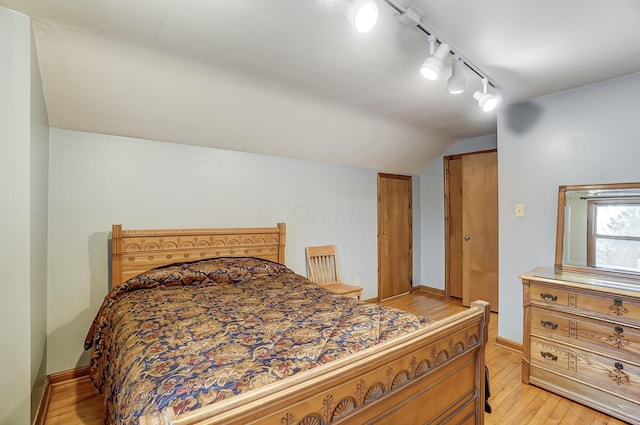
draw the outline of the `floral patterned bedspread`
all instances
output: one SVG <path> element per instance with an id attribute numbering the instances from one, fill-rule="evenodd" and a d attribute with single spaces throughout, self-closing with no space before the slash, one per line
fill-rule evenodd
<path id="1" fill-rule="evenodd" d="M 331 294 L 280 264 L 253 258 L 221 258 L 167 266 L 149 271 L 130 279 L 107 295 L 86 337 L 85 349 L 92 347 L 90 374 L 95 387 L 105 396 L 105 422 L 111 424 L 135 424 L 139 416 L 171 406 L 177 414 L 197 408 L 267 384 L 421 327 L 427 320 L 401 311 Z"/>

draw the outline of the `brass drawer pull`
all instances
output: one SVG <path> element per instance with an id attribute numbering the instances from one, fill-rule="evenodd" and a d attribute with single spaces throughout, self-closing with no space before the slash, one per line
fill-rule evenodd
<path id="1" fill-rule="evenodd" d="M 542 352 L 541 350 L 541 356 L 546 359 L 548 360 L 557 361 L 559 357 L 549 352 Z"/>
<path id="2" fill-rule="evenodd" d="M 614 331 L 619 334 L 622 334 L 624 331 L 624 329 L 620 326 L 615 326 Z"/>
<path id="3" fill-rule="evenodd" d="M 614 365 L 617 370 L 623 370 L 624 368 L 623 364 L 619 362 L 616 362 L 615 365 Z"/>
<path id="4" fill-rule="evenodd" d="M 541 323 L 542 326 L 548 329 L 556 330 L 558 328 L 558 324 L 554 323 L 554 322 L 542 320 Z"/>
<path id="5" fill-rule="evenodd" d="M 550 294 L 546 293 L 541 293 L 540 296 L 543 300 L 547 301 L 551 301 L 556 302 L 558 297 L 555 295 Z"/>

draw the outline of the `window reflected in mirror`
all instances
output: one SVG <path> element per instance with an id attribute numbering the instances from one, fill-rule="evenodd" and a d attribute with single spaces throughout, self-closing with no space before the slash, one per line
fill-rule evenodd
<path id="1" fill-rule="evenodd" d="M 640 272 L 640 199 L 632 200 L 621 200 L 612 199 L 608 200 L 588 200 L 588 219 L 595 224 L 588 227 L 588 267 L 596 267 L 620 269 L 629 271 Z"/>

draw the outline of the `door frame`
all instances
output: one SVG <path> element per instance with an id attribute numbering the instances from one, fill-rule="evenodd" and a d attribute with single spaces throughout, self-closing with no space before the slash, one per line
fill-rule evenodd
<path id="1" fill-rule="evenodd" d="M 447 301 L 451 298 L 450 291 L 450 262 L 449 253 L 450 249 L 449 244 L 450 221 L 449 206 L 450 191 L 449 182 L 449 161 L 455 159 L 460 159 L 465 156 L 468 155 L 480 154 L 492 152 L 497 152 L 497 148 L 478 151 L 468 152 L 445 156 L 443 158 L 444 188 L 444 249 L 445 271 L 445 300 Z"/>

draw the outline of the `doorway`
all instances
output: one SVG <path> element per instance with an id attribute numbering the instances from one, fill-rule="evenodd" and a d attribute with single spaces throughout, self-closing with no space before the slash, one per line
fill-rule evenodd
<path id="1" fill-rule="evenodd" d="M 412 181 L 411 176 L 378 173 L 378 298 L 381 300 L 407 293 L 412 289 Z"/>
<path id="2" fill-rule="evenodd" d="M 472 301 L 480 299 L 490 302 L 493 312 L 498 312 L 498 192 L 497 169 L 497 150 L 491 150 L 464 154 L 448 156 L 444 158 L 445 198 L 445 292 L 447 297 L 461 298 L 463 305 L 469 306 Z"/>

